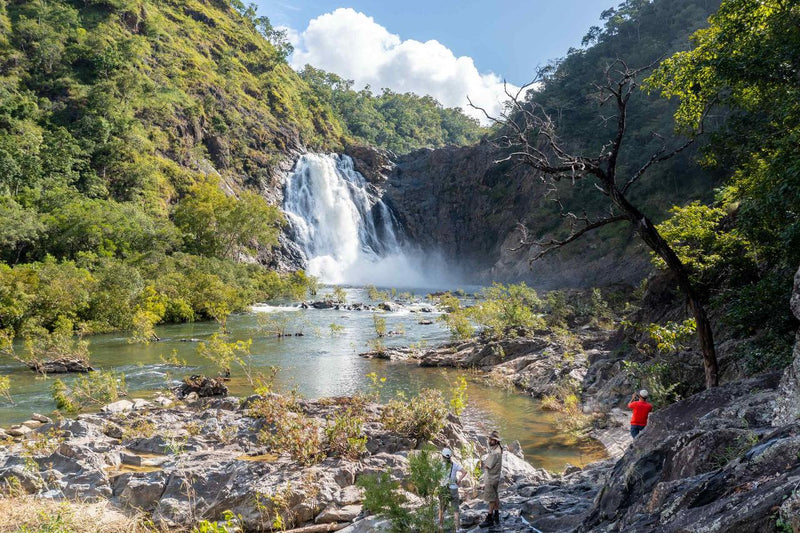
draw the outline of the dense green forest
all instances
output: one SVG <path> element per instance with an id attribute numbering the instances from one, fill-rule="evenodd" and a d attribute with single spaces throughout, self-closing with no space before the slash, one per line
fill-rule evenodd
<path id="1" fill-rule="evenodd" d="M 782 0 L 725 0 L 716 14 L 712 16 L 710 27 L 692 35 L 693 50 L 679 53 L 664 61 L 649 80 L 646 88 L 681 103 L 674 114 L 679 132 L 695 132 L 705 116 L 722 116 L 722 123 L 713 133 L 702 158 L 703 167 L 724 172 L 725 178 L 708 205 L 694 203 L 673 209 L 671 217 L 661 228 L 691 267 L 697 284 L 705 288 L 711 302 L 720 312 L 723 322 L 736 336 L 752 338 L 738 349 L 749 371 L 783 366 L 790 361 L 793 334 L 798 324 L 786 308 L 792 289 L 792 279 L 800 261 L 800 154 L 797 150 L 800 130 L 800 5 Z"/>
<path id="2" fill-rule="evenodd" d="M 257 300 L 305 294 L 309 281 L 302 273 L 288 276 L 238 262 L 242 255 L 276 243 L 282 215 L 251 189 L 273 180 L 275 167 L 289 148 L 305 145 L 322 148 L 339 146 L 342 129 L 330 112 L 286 64 L 284 52 L 258 33 L 269 24 L 237 4 L 239 10 L 224 2 L 70 1 L 6 2 L 0 0 L 0 258 L 0 330 L 46 343 L 47 332 L 133 330 L 145 340 L 152 336 L 153 324 L 215 318 L 219 320 Z"/>
<path id="3" fill-rule="evenodd" d="M 331 104 L 337 116 L 345 126 L 348 133 L 360 141 L 369 145 L 388 149 L 400 154 L 422 147 L 440 147 L 448 145 L 463 145 L 476 142 L 488 132 L 488 128 L 482 128 L 476 120 L 468 117 L 456 108 L 445 108 L 430 96 L 418 96 L 411 93 L 396 93 L 386 88 L 377 96 L 368 88 L 357 91 L 353 89 L 353 81 L 344 79 L 334 74 L 306 65 L 300 75 L 322 100 Z"/>
<path id="4" fill-rule="evenodd" d="M 285 62 L 289 47 L 267 18 L 258 16 L 254 6 L 238 2 L 115 0 L 25 2 L 0 0 L 0 260 L 0 330 L 32 339 L 50 331 L 87 333 L 124 329 L 148 339 L 154 324 L 223 317 L 256 301 L 284 296 L 301 297 L 312 282 L 302 274 L 281 275 L 239 260 L 276 244 L 283 215 L 253 191 L 277 187 L 280 163 L 292 149 L 334 150 L 350 142 L 367 142 L 397 150 L 474 141 L 481 130 L 475 122 L 427 97 L 387 94 L 377 96 L 323 87 L 333 76 L 301 79 Z M 353 93 L 364 115 L 351 114 L 345 103 Z"/>
<path id="5" fill-rule="evenodd" d="M 660 229 L 686 263 L 726 337 L 749 339 L 736 349 L 747 372 L 786 365 L 796 324 L 786 307 L 800 255 L 797 208 L 800 204 L 797 155 L 798 71 L 800 52 L 800 10 L 792 2 L 736 0 L 706 0 L 627 0 L 603 13 L 604 26 L 591 28 L 584 39 L 584 48 L 571 50 L 568 56 L 544 69 L 542 87 L 528 94 L 528 100 L 542 105 L 557 122 L 566 147 L 575 153 L 596 154 L 613 135 L 616 127 L 613 111 L 598 102 L 596 84 L 603 84 L 607 66 L 622 58 L 632 69 L 654 64 L 655 68 L 642 74 L 643 90 L 633 93 L 627 119 L 628 128 L 620 157 L 619 174 L 630 175 L 657 152 L 663 140 L 674 147 L 697 133 L 700 119 L 704 116 L 704 131 L 692 148 L 664 163 L 652 167 L 646 178 L 632 190 L 632 200 L 650 217 L 661 222 Z M 608 203 L 589 181 L 563 187 L 560 193 L 566 207 L 598 217 Z M 559 235 L 557 208 L 544 206 L 528 223 L 535 228 L 553 228 Z M 599 231 L 602 240 L 622 247 L 629 233 L 610 226 Z M 585 253 L 579 244 L 565 253 Z"/>

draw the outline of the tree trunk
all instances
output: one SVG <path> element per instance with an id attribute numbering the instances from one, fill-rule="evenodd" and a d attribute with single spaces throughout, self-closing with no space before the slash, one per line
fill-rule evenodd
<path id="1" fill-rule="evenodd" d="M 625 214 L 632 223 L 636 231 L 649 247 L 663 259 L 668 267 L 675 275 L 679 288 L 686 297 L 691 311 L 696 323 L 696 331 L 703 355 L 706 388 L 716 387 L 718 383 L 718 364 L 711 326 L 699 297 L 695 290 L 685 266 L 671 247 L 663 238 L 650 220 L 628 201 L 618 188 L 611 185 L 609 195 L 614 204 Z"/>
<path id="2" fill-rule="evenodd" d="M 703 354 L 704 360 L 706 387 L 710 388 L 718 385 L 718 365 L 711 326 L 706 314 L 703 306 L 694 296 L 690 296 L 688 300 L 690 308 L 694 316 L 696 323 L 696 330 Z"/>

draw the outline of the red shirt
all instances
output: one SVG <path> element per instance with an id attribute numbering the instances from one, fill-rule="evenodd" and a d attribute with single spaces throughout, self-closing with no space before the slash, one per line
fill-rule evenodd
<path id="1" fill-rule="evenodd" d="M 631 425 L 643 426 L 647 425 L 648 416 L 652 409 L 653 408 L 651 404 L 643 400 L 628 403 L 628 408 L 633 411 L 632 417 L 630 421 Z"/>

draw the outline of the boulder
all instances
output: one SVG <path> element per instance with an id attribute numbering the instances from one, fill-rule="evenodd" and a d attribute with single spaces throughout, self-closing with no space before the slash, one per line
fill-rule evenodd
<path id="1" fill-rule="evenodd" d="M 800 482 L 800 465 L 797 460 L 800 449 L 800 422 L 774 430 L 769 425 L 780 374 L 771 373 L 707 390 L 653 413 L 647 428 L 614 466 L 603 489 L 580 527 L 579 531 L 716 531 L 756 532 L 774 530 L 774 513 Z"/>
<path id="2" fill-rule="evenodd" d="M 123 399 L 106 405 L 101 408 L 101 412 L 113 414 L 118 414 L 130 411 L 134 409 L 134 403 L 128 400 Z"/>
<path id="3" fill-rule="evenodd" d="M 314 520 L 315 523 L 349 522 L 355 519 L 362 511 L 362 505 L 357 504 L 353 504 L 342 507 L 335 505 L 330 505 L 323 510 Z"/>
<path id="4" fill-rule="evenodd" d="M 43 426 L 44 424 L 45 423 L 35 420 L 28 420 L 24 422 L 21 425 L 27 427 L 33 430 L 35 430 Z"/>
<path id="5" fill-rule="evenodd" d="M 18 425 L 12 427 L 5 432 L 12 437 L 23 437 L 33 432 L 33 431 L 30 427 L 23 425 Z"/>
<path id="6" fill-rule="evenodd" d="M 48 424 L 53 423 L 52 419 L 46 416 L 42 415 L 38 413 L 33 413 L 31 416 L 31 420 L 34 420 L 40 422 L 44 424 Z"/>
<path id="7" fill-rule="evenodd" d="M 113 488 L 113 497 L 116 502 L 125 507 L 141 510 L 148 512 L 152 511 L 160 500 L 166 486 L 167 474 L 158 470 L 157 472 L 135 473 L 126 473 L 115 478 Z"/>
<path id="8" fill-rule="evenodd" d="M 224 396 L 228 395 L 228 389 L 222 378 L 211 378 L 199 375 L 193 375 L 184 379 L 180 386 L 176 387 L 174 391 L 178 398 L 192 401 L 189 397 L 192 393 L 197 398 Z"/>
<path id="9" fill-rule="evenodd" d="M 52 360 L 41 363 L 36 362 L 28 365 L 31 369 L 41 374 L 85 373 L 95 370 L 85 360 L 68 358 L 62 358 L 60 359 Z"/>

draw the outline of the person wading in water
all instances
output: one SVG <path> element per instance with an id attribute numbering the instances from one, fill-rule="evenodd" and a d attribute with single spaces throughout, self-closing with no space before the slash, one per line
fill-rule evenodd
<path id="1" fill-rule="evenodd" d="M 489 452 L 484 458 L 481 463 L 482 467 L 485 471 L 485 485 L 483 498 L 489 505 L 489 510 L 486 519 L 478 527 L 485 528 L 500 524 L 499 509 L 500 505 L 499 496 L 499 486 L 501 477 L 503 448 L 500 444 L 501 439 L 497 431 L 492 431 L 488 438 Z"/>
<path id="2" fill-rule="evenodd" d="M 652 411 L 653 407 L 647 400 L 648 394 L 648 390 L 642 389 L 638 393 L 634 393 L 628 406 L 632 411 L 630 431 L 633 438 L 636 438 L 639 433 L 646 427 L 649 413 Z"/>
<path id="3" fill-rule="evenodd" d="M 463 479 L 467 473 L 459 464 L 452 459 L 452 451 L 448 448 L 444 448 L 441 453 L 443 459 L 447 470 L 447 475 L 444 480 L 445 483 L 440 494 L 439 519 L 439 527 L 441 532 L 444 521 L 444 516 L 448 503 L 452 506 L 454 517 L 454 524 L 456 532 L 460 530 L 460 520 L 459 509 L 460 505 L 459 486 Z"/>

